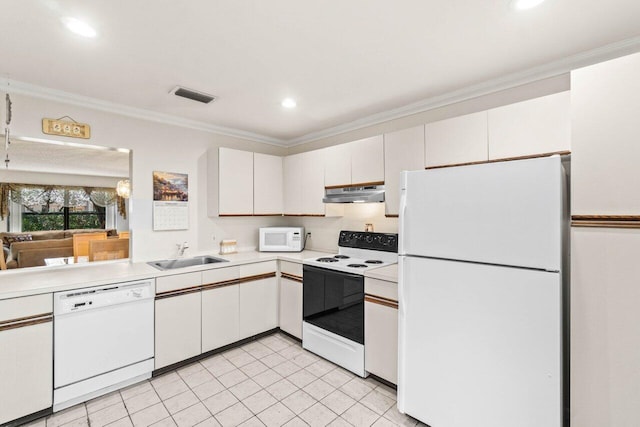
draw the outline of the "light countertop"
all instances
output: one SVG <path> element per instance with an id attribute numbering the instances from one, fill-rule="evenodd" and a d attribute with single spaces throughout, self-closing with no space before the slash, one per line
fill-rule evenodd
<path id="1" fill-rule="evenodd" d="M 366 271 L 363 276 L 397 283 L 398 281 L 398 264 L 392 264 L 390 265 Z"/>
<path id="2" fill-rule="evenodd" d="M 228 260 L 229 262 L 202 265 L 162 271 L 150 266 L 145 262 L 132 263 L 127 260 L 119 261 L 107 261 L 96 263 L 85 263 L 51 267 L 38 267 L 22 270 L 18 269 L 6 270 L 0 273 L 0 300 L 26 296 L 102 285 L 112 283 L 152 278 L 183 273 L 221 268 L 264 261 L 281 260 L 300 263 L 307 258 L 316 258 L 327 254 L 323 252 L 307 250 L 301 252 L 291 253 L 260 252 L 254 251 L 241 252 L 236 254 L 222 255 L 207 253 L 190 254 L 187 258 L 200 255 L 211 255 Z"/>

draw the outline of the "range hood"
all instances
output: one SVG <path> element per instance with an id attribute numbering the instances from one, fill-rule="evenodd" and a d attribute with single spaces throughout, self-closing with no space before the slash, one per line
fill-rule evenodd
<path id="1" fill-rule="evenodd" d="M 329 188 L 325 190 L 325 196 L 322 201 L 325 203 L 369 203 L 384 202 L 384 185 L 367 185 L 365 186 L 349 186 L 337 188 Z"/>

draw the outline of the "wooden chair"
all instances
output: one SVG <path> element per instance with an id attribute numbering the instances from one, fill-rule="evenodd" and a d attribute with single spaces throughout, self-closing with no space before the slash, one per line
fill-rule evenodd
<path id="1" fill-rule="evenodd" d="M 96 240 L 107 240 L 107 232 L 99 232 L 97 233 L 77 233 L 73 235 L 73 248 L 74 260 L 77 264 L 79 257 L 88 257 L 89 253 L 89 241 Z"/>
<path id="2" fill-rule="evenodd" d="M 123 239 L 129 239 L 130 237 L 130 232 L 128 231 L 118 232 L 118 238 Z"/>
<path id="3" fill-rule="evenodd" d="M 128 258 L 129 256 L 129 239 L 123 239 L 92 240 L 88 242 L 88 256 L 90 262 Z"/>
<path id="4" fill-rule="evenodd" d="M 5 270 L 7 269 L 6 262 L 4 256 L 4 249 L 3 251 L 0 247 L 0 270 Z"/>

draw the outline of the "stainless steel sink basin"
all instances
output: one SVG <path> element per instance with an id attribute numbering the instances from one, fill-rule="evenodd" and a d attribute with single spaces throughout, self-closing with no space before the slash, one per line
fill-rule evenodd
<path id="1" fill-rule="evenodd" d="M 152 266 L 161 270 L 168 270 L 187 267 L 217 263 L 223 262 L 227 262 L 227 260 L 210 256 L 195 256 L 197 257 L 173 259 L 158 261 L 149 262 L 148 264 Z"/>

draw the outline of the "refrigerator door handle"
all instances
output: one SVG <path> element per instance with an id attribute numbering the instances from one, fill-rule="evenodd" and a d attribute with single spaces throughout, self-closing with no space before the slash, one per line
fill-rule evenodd
<path id="1" fill-rule="evenodd" d="M 398 254 L 402 255 L 405 254 L 404 239 L 405 233 L 404 233 L 406 217 L 405 215 L 407 206 L 406 196 L 407 178 L 407 171 L 402 171 L 400 179 L 400 201 L 399 210 L 398 233 L 399 238 L 398 245 Z"/>

